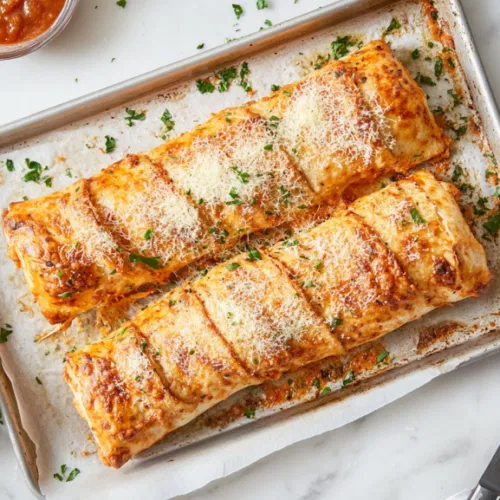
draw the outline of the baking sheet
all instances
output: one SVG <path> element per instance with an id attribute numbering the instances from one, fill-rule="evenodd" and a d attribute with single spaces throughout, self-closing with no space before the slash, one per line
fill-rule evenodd
<path id="1" fill-rule="evenodd" d="M 94 327 L 95 314 L 83 315 L 67 333 L 50 342 L 34 345 L 33 336 L 46 330 L 48 326 L 32 302 L 22 277 L 5 256 L 4 248 L 0 248 L 0 271 L 5 285 L 0 297 L 1 322 L 12 324 L 14 332 L 0 348 L 3 365 L 13 381 L 24 427 L 37 446 L 41 490 L 50 498 L 135 498 L 142 492 L 148 492 L 148 497 L 162 499 L 196 489 L 211 480 L 221 477 L 289 444 L 343 425 L 388 403 L 462 363 L 498 349 L 497 336 L 490 333 L 498 327 L 498 280 L 480 300 L 463 302 L 457 307 L 438 311 L 386 337 L 380 342 L 357 351 L 333 370 L 329 360 L 252 391 L 244 391 L 180 430 L 118 472 L 105 469 L 96 459 L 86 426 L 73 409 L 69 392 L 60 378 L 64 353 L 99 335 Z M 0 151 L 0 160 L 12 159 L 16 167 L 14 172 L 1 169 L 4 181 L 0 188 L 0 201 L 3 208 L 11 201 L 42 195 L 52 190 L 43 184 L 23 183 L 25 157 L 49 166 L 43 174 L 52 177 L 53 189 L 58 189 L 83 176 L 91 175 L 128 152 L 146 150 L 160 143 L 167 130 L 159 118 L 167 107 L 175 121 L 175 135 L 206 119 L 212 111 L 245 102 L 249 96 L 235 84 L 227 94 L 198 94 L 192 82 L 128 104 L 129 108 L 146 112 L 146 120 L 127 127 L 124 106 Z M 423 32 L 420 3 L 406 1 L 327 30 L 248 59 L 251 83 L 256 92 L 255 98 L 269 93 L 271 85 L 290 82 L 310 71 L 329 50 L 330 43 L 338 36 L 350 35 L 361 41 L 379 38 L 395 16 L 404 26 L 388 36 L 396 53 L 412 72 L 433 76 L 439 44 L 429 48 L 430 35 Z M 476 186 L 473 193 L 465 192 L 464 205 L 477 204 L 478 197 L 492 196 L 493 189 L 485 180 L 486 170 L 495 170 L 484 136 L 472 133 L 470 127 L 454 149 L 450 174 L 459 161 L 463 169 L 462 182 Z M 443 77 L 436 86 L 427 88 L 431 109 L 448 106 L 454 100 L 448 92 L 453 85 Z M 462 104 L 451 108 L 448 119 L 457 130 L 463 115 L 477 121 L 476 113 L 465 98 Z M 82 472 L 73 482 L 61 483 L 52 477 L 65 463 L 70 471 L 76 467 Z M 498 143 L 498 122 L 485 119 L 485 130 L 494 149 Z M 342 381 L 355 362 L 356 378 L 360 385 L 341 390 Z M 492 270 L 496 275 L 499 265 L 495 242 L 486 242 Z M 105 135 L 116 137 L 117 149 L 112 155 L 103 153 Z M 488 94 L 474 102 L 482 118 L 492 111 L 487 102 Z M 252 423 L 242 415 L 248 405 L 255 409 L 257 422 Z M 383 350 L 390 352 L 391 364 L 373 362 Z M 449 11 L 450 2 L 436 2 L 442 16 Z M 299 386 L 305 386 L 288 400 L 287 386 Z M 462 45 L 459 52 L 466 62 L 470 47 Z M 414 61 L 410 54 L 417 47 L 423 56 Z M 432 359 L 424 355 L 449 347 Z M 206 439 L 222 432 L 224 436 L 214 439 Z M 464 44 L 463 39 L 455 36 L 456 44 Z M 470 75 L 477 68 L 465 66 Z M 284 415 L 279 410 L 292 406 Z M 478 219 L 475 224 L 480 228 L 483 220 Z M 82 450 L 91 455 L 81 456 Z"/>

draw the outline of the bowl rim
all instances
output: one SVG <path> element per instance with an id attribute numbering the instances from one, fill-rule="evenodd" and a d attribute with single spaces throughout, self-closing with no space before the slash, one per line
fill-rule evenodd
<path id="1" fill-rule="evenodd" d="M 0 44 L 0 60 L 5 60 L 17 58 L 31 53 L 39 49 L 57 37 L 67 25 L 73 16 L 79 0 L 66 0 L 64 5 L 56 20 L 54 22 L 46 31 L 31 39 L 22 42 L 11 44 Z"/>

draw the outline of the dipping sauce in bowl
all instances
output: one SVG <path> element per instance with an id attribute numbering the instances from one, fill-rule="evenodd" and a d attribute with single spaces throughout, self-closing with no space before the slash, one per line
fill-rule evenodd
<path id="1" fill-rule="evenodd" d="M 54 23 L 63 9 L 66 0 L 0 0 L 0 44 L 15 44 L 33 39 L 48 30 Z"/>

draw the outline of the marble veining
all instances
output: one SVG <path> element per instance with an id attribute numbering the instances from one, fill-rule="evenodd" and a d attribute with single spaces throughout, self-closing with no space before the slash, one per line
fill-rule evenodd
<path id="1" fill-rule="evenodd" d="M 185 500 L 256 500 L 325 500 L 329 499 L 412 500 L 442 500 L 455 493 L 474 486 L 500 442 L 500 357 L 498 355 L 445 376 L 368 416 L 338 430 L 298 443 L 259 461 L 251 466 L 181 498 Z M 84 44 L 83 34 L 95 29 L 89 16 L 78 15 L 68 30 L 47 50 L 23 60 L 0 63 L 0 71 L 11 71 L 12 79 L 0 79 L 0 99 L 2 106 L 2 123 L 35 111 L 47 102 L 54 104 L 64 96 L 64 100 L 133 75 L 123 68 L 132 65 L 135 74 L 196 52 L 196 46 L 203 41 L 215 45 L 227 36 L 236 37 L 230 2 L 222 2 L 225 14 L 220 5 L 213 9 L 201 0 L 191 0 L 190 5 L 172 1 L 152 2 L 158 7 L 144 14 L 133 30 L 125 29 L 123 14 L 111 1 L 102 6 L 99 24 L 103 27 L 112 20 L 120 27 L 112 41 L 101 37 L 103 57 L 95 56 L 95 39 L 90 46 L 95 79 L 75 89 L 73 81 L 85 67 L 87 53 L 80 58 L 70 57 L 70 46 L 76 42 Z M 496 0 L 462 0 L 472 30 L 496 97 L 500 103 L 500 71 L 497 52 L 500 45 L 500 2 Z M 175 18 L 191 12 L 202 12 L 201 21 L 192 20 L 191 29 L 179 35 L 179 44 L 166 55 L 157 50 L 139 60 L 136 53 L 119 50 L 122 43 L 144 44 L 146 33 L 157 33 L 164 28 L 164 17 L 157 15 L 160 8 Z M 268 17 L 275 23 L 326 3 L 318 0 L 300 0 L 296 6 L 292 0 L 268 0 L 271 8 L 264 13 L 255 9 L 252 0 L 241 1 L 247 13 L 241 24 L 242 34 L 257 30 Z M 0 500 L 31 500 L 4 428 L 0 426 Z M 41 82 L 25 79 L 26 74 L 33 71 L 36 63 L 43 63 L 45 74 L 63 72 L 60 81 L 53 80 L 46 100 L 28 97 L 20 112 L 17 99 L 1 99 L 15 92 L 35 92 Z M 110 49 L 122 65 L 110 66 Z M 85 480 L 85 470 L 77 480 Z"/>

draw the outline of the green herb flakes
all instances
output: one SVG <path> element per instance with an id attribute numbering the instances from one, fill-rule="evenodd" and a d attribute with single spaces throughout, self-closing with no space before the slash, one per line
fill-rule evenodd
<path id="1" fill-rule="evenodd" d="M 42 167 L 39 162 L 33 161 L 26 157 L 25 163 L 29 170 L 23 177 L 23 182 L 39 182 L 41 177 Z"/>
<path id="2" fill-rule="evenodd" d="M 255 418 L 255 409 L 250 407 L 246 407 L 244 411 L 244 416 L 249 419 L 251 419 Z"/>
<path id="3" fill-rule="evenodd" d="M 419 212 L 416 207 L 412 207 L 410 211 L 410 214 L 414 223 L 424 224 L 426 222 Z"/>
<path id="4" fill-rule="evenodd" d="M 160 119 L 164 123 L 166 127 L 166 131 L 169 132 L 173 130 L 175 126 L 175 122 L 172 118 L 172 116 L 168 109 L 165 109 Z"/>
<path id="5" fill-rule="evenodd" d="M 345 377 L 342 382 L 342 386 L 345 388 L 346 387 L 350 384 L 354 382 L 354 374 L 353 370 L 350 370 Z"/>
<path id="6" fill-rule="evenodd" d="M 269 7 L 268 2 L 265 0 L 257 0 L 256 3 L 257 8 L 258 10 L 262 10 Z"/>
<path id="7" fill-rule="evenodd" d="M 351 37 L 349 35 L 342 37 L 337 37 L 337 39 L 331 43 L 331 47 L 333 58 L 337 60 L 343 57 L 349 53 L 349 48 L 355 45 L 353 41 L 351 41 Z"/>
<path id="8" fill-rule="evenodd" d="M 159 269 L 162 267 L 160 261 L 160 257 L 157 256 L 153 257 L 147 257 L 142 255 L 136 254 L 129 254 L 129 259 L 132 264 L 135 265 L 139 262 L 140 262 L 149 267 L 153 269 Z"/>
<path id="9" fill-rule="evenodd" d="M 0 328 L 0 344 L 8 342 L 8 338 L 13 332 L 12 326 L 9 324 L 5 324 L 5 326 Z"/>
<path id="10" fill-rule="evenodd" d="M 248 252 L 248 260 L 253 261 L 262 260 L 262 256 L 258 249 L 250 249 Z"/>
<path id="11" fill-rule="evenodd" d="M 109 154 L 110 153 L 114 151 L 116 147 L 116 141 L 113 137 L 106 135 L 105 138 L 105 152 Z"/>
<path id="12" fill-rule="evenodd" d="M 135 121 L 143 121 L 147 118 L 145 112 L 138 113 L 137 111 L 129 108 L 125 108 L 126 113 L 125 120 L 126 121 L 128 126 L 132 128 L 134 120 Z"/>
<path id="13" fill-rule="evenodd" d="M 196 84 L 198 91 L 202 94 L 209 93 L 213 93 L 215 89 L 215 87 L 210 81 L 206 80 L 198 80 L 197 79 Z"/>
<path id="14" fill-rule="evenodd" d="M 116 3 L 116 5 L 121 6 L 119 7 L 125 8 L 127 3 L 127 0 L 117 0 Z"/>
<path id="15" fill-rule="evenodd" d="M 399 21 L 395 18 L 393 17 L 387 29 L 386 29 L 384 34 L 386 35 L 401 28 L 402 26 Z"/>
<path id="16" fill-rule="evenodd" d="M 230 271 L 233 271 L 240 267 L 240 264 L 236 262 L 232 262 L 225 265 L 226 269 Z"/>
<path id="17" fill-rule="evenodd" d="M 487 220 L 483 225 L 484 229 L 485 229 L 493 236 L 497 236 L 498 233 L 500 229 L 500 211 L 498 211 Z"/>
<path id="18" fill-rule="evenodd" d="M 437 58 L 436 63 L 435 61 L 434 72 L 435 76 L 439 79 L 441 76 L 443 69 L 443 61 L 441 58 Z"/>
<path id="19" fill-rule="evenodd" d="M 376 362 L 378 364 L 382 363 L 390 354 L 387 350 L 384 349 L 378 356 Z"/>
<path id="20" fill-rule="evenodd" d="M 244 11 L 243 12 L 243 8 L 238 4 L 232 4 L 232 7 L 236 16 L 237 19 L 239 20 Z"/>
<path id="21" fill-rule="evenodd" d="M 13 160 L 9 159 L 7 159 L 5 163 L 6 167 L 9 172 L 13 172 L 15 169 L 14 163 Z"/>

